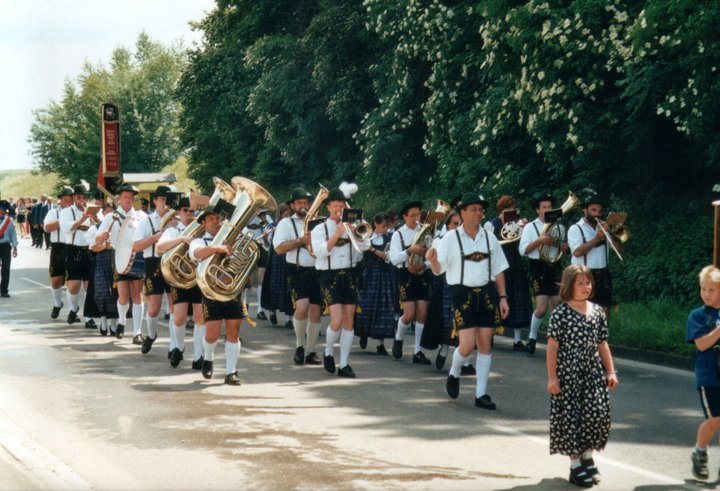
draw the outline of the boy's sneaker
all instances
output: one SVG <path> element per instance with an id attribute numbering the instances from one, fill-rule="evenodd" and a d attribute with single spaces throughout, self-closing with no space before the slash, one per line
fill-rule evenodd
<path id="1" fill-rule="evenodd" d="M 707 452 L 700 452 L 696 450 L 692 450 L 692 461 L 693 465 L 692 470 L 693 476 L 698 479 L 705 480 L 709 479 L 708 464 L 708 457 Z"/>

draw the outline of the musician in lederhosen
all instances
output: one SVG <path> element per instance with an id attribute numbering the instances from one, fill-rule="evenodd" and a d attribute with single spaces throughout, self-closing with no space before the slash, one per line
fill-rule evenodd
<path id="1" fill-rule="evenodd" d="M 559 288 L 563 267 L 559 261 L 555 263 L 549 263 L 541 259 L 540 250 L 543 245 L 550 246 L 554 245 L 554 239 L 541 233 L 546 223 L 545 214 L 553 209 L 553 197 L 548 194 L 541 194 L 533 199 L 532 205 L 537 215 L 536 219 L 524 226 L 518 249 L 521 255 L 528 257 L 529 261 L 529 274 L 531 295 L 534 297 L 535 309 L 531 316 L 530 323 L 530 329 L 526 349 L 529 354 L 534 355 L 539 329 L 547 312 L 550 315 L 560 302 Z M 564 243 L 560 245 L 565 251 L 568 245 Z"/>
<path id="2" fill-rule="evenodd" d="M 504 273 L 508 302 L 510 313 L 503 323 L 504 327 L 513 330 L 514 337 L 513 350 L 523 352 L 528 351 L 534 354 L 536 335 L 529 338 L 534 341 L 529 341 L 527 347 L 521 342 L 522 328 L 528 326 L 533 309 L 530 294 L 530 289 L 527 270 L 519 250 L 518 243 L 522 236 L 521 232 L 512 240 L 507 240 L 502 246 L 509 267 Z M 518 204 L 515 198 L 509 195 L 503 195 L 497 201 L 496 205 L 498 216 L 487 222 L 484 227 L 494 234 L 498 241 L 502 241 L 501 231 L 506 224 L 505 219 L 511 212 L 517 214 Z M 518 217 L 511 223 L 507 223 L 508 227 L 513 226 L 512 232 L 519 232 L 519 226 L 527 221 Z"/>
<path id="3" fill-rule="evenodd" d="M 335 373 L 334 343 L 340 339 L 340 360 L 337 374 L 342 377 L 355 378 L 355 374 L 349 364 L 348 360 L 354 337 L 353 327 L 356 308 L 359 301 L 359 294 L 353 269 L 359 256 L 369 248 L 369 239 L 357 240 L 360 253 L 353 250 L 345 225 L 341 220 L 348 199 L 340 189 L 331 189 L 324 201 L 330 217 L 311 231 L 313 250 L 316 256 L 316 268 L 320 273 L 320 280 L 324 303 L 330 314 L 330 323 L 326 332 L 326 344 L 323 362 L 325 370 L 331 373 Z M 354 225 L 347 224 L 350 231 L 354 233 Z"/>
<path id="4" fill-rule="evenodd" d="M 225 343 L 226 365 L 226 374 L 224 383 L 230 385 L 241 385 L 236 369 L 241 344 L 239 338 L 239 329 L 244 317 L 242 300 L 240 294 L 235 298 L 229 301 L 217 301 L 203 295 L 202 302 L 206 331 L 203 341 L 203 361 L 201 371 L 204 378 L 211 379 L 214 371 L 214 349 L 220 335 L 223 321 L 225 321 L 226 339 Z M 226 244 L 220 245 L 212 245 L 213 239 L 221 229 L 220 216 L 215 206 L 209 206 L 197 217 L 197 221 L 205 226 L 205 233 L 203 237 L 195 239 L 190 243 L 188 255 L 199 262 L 216 254 L 233 254 L 233 250 Z"/>
<path id="5" fill-rule="evenodd" d="M 89 193 L 89 189 L 82 185 L 76 185 L 73 190 L 73 205 L 62 210 L 59 215 L 60 233 L 65 236 L 66 244 L 66 271 L 65 282 L 67 289 L 67 297 L 70 310 L 68 314 L 68 323 L 72 324 L 78 320 L 80 287 L 84 286 L 86 290 L 92 269 L 90 263 L 94 258 L 90 253 L 86 239 L 87 230 L 97 222 L 96 211 L 90 212 L 87 208 L 87 201 Z"/>
<path id="6" fill-rule="evenodd" d="M 311 241 L 311 234 L 304 234 L 304 226 L 312 195 L 302 188 L 298 187 L 293 190 L 290 198 L 287 202 L 294 212 L 292 216 L 280 220 L 276 228 L 273 239 L 273 246 L 277 254 L 284 254 L 287 265 L 291 299 L 294 311 L 292 322 L 296 337 L 296 348 L 293 359 L 297 365 L 307 364 L 318 365 L 322 363 L 316 353 L 316 346 L 321 324 L 321 309 L 322 297 L 320 279 L 320 273 L 316 268 L 316 260 L 310 253 L 307 247 Z"/>
<path id="7" fill-rule="evenodd" d="M 174 335 L 170 341 L 175 343 L 170 352 L 170 363 L 171 367 L 177 367 L 184 358 L 185 341 L 184 339 L 186 322 L 191 304 L 194 322 L 193 331 L 193 356 L 192 369 L 201 370 L 203 359 L 203 341 L 206 330 L 202 313 L 202 294 L 199 287 L 196 285 L 189 289 L 171 287 L 172 307 L 172 312 L 170 329 L 174 330 Z M 180 218 L 163 231 L 162 235 L 156 246 L 157 251 L 162 254 L 183 242 L 189 244 L 191 237 L 183 237 L 182 233 L 195 219 L 189 198 L 183 197 L 179 200 L 177 216 Z"/>
<path id="8" fill-rule="evenodd" d="M 416 364 L 429 365 L 431 361 L 422 353 L 421 342 L 425 322 L 427 318 L 428 308 L 431 292 L 431 274 L 427 264 L 422 260 L 426 253 L 426 248 L 421 245 L 412 245 L 415 236 L 420 230 L 421 202 L 417 201 L 406 203 L 401 210 L 401 214 L 405 223 L 392 236 L 389 254 L 391 263 L 397 267 L 397 277 L 402 315 L 398 320 L 392 351 L 393 355 L 396 359 L 401 359 L 403 354 L 403 344 L 405 332 L 415 320 L 415 342 L 412 361 Z M 414 265 L 409 262 L 411 253 L 415 255 L 423 261 Z"/>
<path id="9" fill-rule="evenodd" d="M 605 199 L 597 193 L 590 193 L 583 200 L 583 210 L 584 216 L 576 223 L 570 226 L 567 234 L 569 247 L 572 253 L 571 264 L 581 264 L 587 266 L 593 273 L 594 284 L 592 301 L 602 307 L 609 323 L 610 306 L 615 305 L 615 300 L 609 266 L 610 245 L 608 241 L 612 240 L 616 249 L 621 250 L 622 244 L 614 240 L 611 235 L 606 235 L 604 230 L 598 223 L 598 219 L 602 219 L 604 209 L 606 205 Z"/>
<path id="10" fill-rule="evenodd" d="M 459 337 L 459 346 L 454 352 L 450 372 L 445 386 L 450 398 L 458 398 L 461 366 L 465 358 L 470 356 L 476 346 L 478 351 L 476 360 L 477 380 L 475 406 L 485 409 L 494 410 L 496 406 L 486 391 L 492 363 L 491 346 L 494 330 L 509 313 L 503 271 L 509 267 L 501 247 L 495 236 L 481 227 L 485 209 L 489 203 L 477 192 L 464 195 L 458 205 L 463 224 L 454 231 L 447 232 L 436 248 L 431 248 L 427 254 L 433 273 L 437 275 L 445 272 L 447 282 L 451 287 L 451 292 L 454 327 Z M 499 299 L 498 305 L 494 301 L 494 296 L 489 283 L 494 280 Z"/>
<path id="11" fill-rule="evenodd" d="M 130 307 L 130 300 L 132 297 L 133 336 L 133 344 L 142 344 L 141 326 L 144 306 L 142 296 L 144 273 L 144 263 L 142 254 L 136 254 L 131 269 L 127 273 L 115 272 L 118 295 L 117 307 L 118 313 L 118 320 L 115 333 L 116 339 L 121 339 L 124 335 L 125 326 L 127 322 L 127 314 Z M 133 201 L 139 190 L 133 185 L 126 183 L 117 188 L 117 208 L 115 212 L 104 217 L 96 235 L 96 244 L 100 244 L 110 239 L 114 251 L 117 247 L 120 229 L 124 220 L 130 217 L 140 220 L 144 217 L 144 213 L 133 208 Z"/>
<path id="12" fill-rule="evenodd" d="M 360 310 L 355 317 L 355 335 L 360 337 L 360 348 L 365 349 L 368 337 L 378 341 L 376 349 L 378 355 L 387 356 L 388 353 L 384 345 L 384 339 L 393 338 L 396 326 L 395 313 L 395 307 L 398 303 L 396 284 L 392 275 L 394 267 L 388 262 L 387 251 L 392 236 L 387 232 L 388 216 L 382 212 L 375 215 L 372 221 L 373 233 L 370 239 L 370 247 L 364 254 L 364 265 L 360 287 Z"/>
<path id="13" fill-rule="evenodd" d="M 65 253 L 66 247 L 64 234 L 60 234 L 60 224 L 59 217 L 62 210 L 69 207 L 73 204 L 73 188 L 69 186 L 62 186 L 58 196 L 59 203 L 57 207 L 49 211 L 45 217 L 43 224 L 44 231 L 50 234 L 51 247 L 49 269 L 49 275 L 53 305 L 51 312 L 51 319 L 57 319 L 63 306 L 62 295 L 62 289 L 65 279 Z"/>
<path id="14" fill-rule="evenodd" d="M 152 196 L 154 211 L 140 219 L 133 237 L 133 251 L 137 253 L 142 252 L 144 260 L 145 277 L 144 282 L 144 291 L 145 297 L 148 301 L 147 314 L 147 330 L 148 334 L 143 340 L 141 352 L 147 354 L 156 340 L 163 295 L 170 292 L 170 286 L 164 279 L 160 265 L 160 255 L 156 245 L 162 235 L 161 222 L 165 214 L 169 212 L 167 204 L 169 197 L 176 195 L 169 186 L 159 185 Z M 168 354 L 175 348 L 173 340 L 175 332 L 170 328 L 170 342 Z"/>

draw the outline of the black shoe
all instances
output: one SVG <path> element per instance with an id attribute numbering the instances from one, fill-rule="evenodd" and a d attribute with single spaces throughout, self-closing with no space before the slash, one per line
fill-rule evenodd
<path id="1" fill-rule="evenodd" d="M 378 355 L 384 356 L 388 356 L 389 355 L 384 345 L 378 345 L 376 349 Z"/>
<path id="2" fill-rule="evenodd" d="M 53 307 L 51 313 L 51 319 L 57 319 L 59 316 L 59 314 L 64 305 L 62 302 L 60 307 Z"/>
<path id="3" fill-rule="evenodd" d="M 367 346 L 367 340 L 368 340 L 367 336 L 361 336 L 360 339 L 359 343 L 359 347 L 364 350 Z"/>
<path id="4" fill-rule="evenodd" d="M 115 333 L 115 337 L 118 339 L 122 339 L 124 335 L 124 325 L 120 324 L 117 324 L 116 327 Z"/>
<path id="5" fill-rule="evenodd" d="M 459 387 L 460 379 L 451 375 L 449 375 L 446 382 L 446 389 L 449 396 L 454 399 L 458 398 L 459 392 Z"/>
<path id="6" fill-rule="evenodd" d="M 299 346 L 298 348 L 297 346 L 294 356 L 294 360 L 295 364 L 299 365 L 303 365 L 305 362 L 304 346 Z"/>
<path id="7" fill-rule="evenodd" d="M 595 465 L 594 460 L 592 457 L 588 459 L 580 459 L 581 464 L 586 470 L 592 479 L 594 484 L 599 484 L 602 480 L 602 476 L 597 467 Z"/>
<path id="8" fill-rule="evenodd" d="M 141 334 L 137 334 L 139 335 L 135 335 L 132 340 L 132 343 L 136 345 L 143 345 L 144 342 L 146 338 Z"/>
<path id="9" fill-rule="evenodd" d="M 224 383 L 228 385 L 232 385 L 236 386 L 241 385 L 241 382 L 238 376 L 236 370 L 235 372 L 228 374 L 225 378 Z"/>
<path id="10" fill-rule="evenodd" d="M 461 368 L 461 375 L 476 375 L 476 370 L 473 365 L 469 364 L 471 365 L 463 365 Z"/>
<path id="11" fill-rule="evenodd" d="M 72 325 L 74 323 L 78 320 L 78 312 L 76 311 L 71 311 L 73 310 L 69 311 L 67 320 L 68 324 Z"/>
<path id="12" fill-rule="evenodd" d="M 6 293 L 2 293 L 1 292 L 0 297 L 5 298 L 10 298 L 10 297 L 9 293 L 5 292 Z"/>
<path id="13" fill-rule="evenodd" d="M 332 355 L 324 355 L 323 362 L 324 367 L 327 372 L 331 373 L 335 373 L 335 368 L 336 370 L 334 358 Z"/>
<path id="14" fill-rule="evenodd" d="M 424 353 L 421 351 L 417 352 L 413 356 L 412 360 L 413 364 L 430 365 L 431 361 L 425 357 Z"/>
<path id="15" fill-rule="evenodd" d="M 108 334 L 108 330 L 101 327 L 99 332 L 101 336 L 107 336 Z"/>
<path id="16" fill-rule="evenodd" d="M 314 365 L 320 365 L 324 363 L 319 359 L 319 358 L 315 352 L 308 354 L 305 358 L 305 364 Z"/>
<path id="17" fill-rule="evenodd" d="M 442 370 L 444 368 L 446 361 L 446 356 L 441 356 L 443 355 L 438 354 L 435 361 L 435 366 L 438 370 Z"/>
<path id="18" fill-rule="evenodd" d="M 170 360 L 172 356 L 172 350 L 171 350 L 167 352 L 167 356 L 168 360 Z"/>
<path id="19" fill-rule="evenodd" d="M 270 321 L 272 325 L 277 325 L 277 316 L 275 312 L 272 312 L 270 315 Z"/>
<path id="20" fill-rule="evenodd" d="M 260 311 L 259 313 L 258 311 L 256 318 L 259 320 L 267 320 L 267 318 L 266 314 L 262 311 Z"/>
<path id="21" fill-rule="evenodd" d="M 526 347 L 522 341 L 519 341 L 513 344 L 513 351 L 525 352 L 527 351 Z"/>
<path id="22" fill-rule="evenodd" d="M 90 329 L 97 329 L 97 325 L 93 319 L 89 319 L 85 324 L 85 328 Z"/>
<path id="23" fill-rule="evenodd" d="M 169 320 L 170 316 L 170 313 L 165 313 L 164 315 L 164 319 L 167 320 Z"/>
<path id="24" fill-rule="evenodd" d="M 356 378 L 356 375 L 352 369 L 349 364 L 344 367 L 338 369 L 338 376 L 348 378 Z"/>
<path id="25" fill-rule="evenodd" d="M 536 349 L 536 340 L 531 338 L 529 338 L 526 347 L 527 352 L 529 355 L 533 355 L 535 353 Z"/>
<path id="26" fill-rule="evenodd" d="M 692 452 L 692 474 L 696 479 L 705 480 L 709 479 L 708 464 L 708 456 L 707 452 L 698 452 L 694 449 Z"/>
<path id="27" fill-rule="evenodd" d="M 293 329 L 294 328 L 292 320 L 287 320 L 285 324 L 285 328 L 289 329 Z"/>
<path id="28" fill-rule="evenodd" d="M 204 359 L 202 356 L 197 360 L 193 360 L 192 365 L 192 369 L 195 370 L 201 370 L 203 363 Z"/>
<path id="29" fill-rule="evenodd" d="M 142 346 L 141 351 L 144 355 L 150 352 L 153 344 L 156 340 L 157 338 L 157 334 L 154 338 L 148 337 L 150 336 L 146 337 L 142 340 Z M 133 338 L 133 342 L 135 345 L 135 338 Z M 139 335 L 135 337 L 142 336 L 140 335 Z"/>
<path id="30" fill-rule="evenodd" d="M 195 325 L 195 323 L 193 319 L 188 319 L 186 322 L 185 328 L 190 330 L 194 329 Z"/>
<path id="31" fill-rule="evenodd" d="M 213 374 L 213 361 L 203 360 L 201 369 L 203 377 L 206 379 L 211 379 Z"/>
<path id="32" fill-rule="evenodd" d="M 171 367 L 178 367 L 181 361 L 184 359 L 183 352 L 178 349 L 180 348 L 174 348 L 170 353 L 170 363 Z"/>
<path id="33" fill-rule="evenodd" d="M 489 410 L 496 410 L 496 405 L 491 399 L 489 395 L 486 394 L 478 398 L 475 399 L 475 406 L 478 407 Z"/>
<path id="34" fill-rule="evenodd" d="M 577 486 L 585 488 L 589 488 L 593 486 L 593 480 L 584 467 L 580 466 L 576 468 L 570 470 L 569 482 Z"/>
<path id="35" fill-rule="evenodd" d="M 402 358 L 403 342 L 403 340 L 394 340 L 393 342 L 392 353 L 394 358 L 398 360 Z"/>

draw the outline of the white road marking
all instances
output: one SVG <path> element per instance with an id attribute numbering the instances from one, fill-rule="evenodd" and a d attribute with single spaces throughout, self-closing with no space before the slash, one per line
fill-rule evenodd
<path id="1" fill-rule="evenodd" d="M 41 283 L 26 277 L 24 277 L 20 278 L 28 282 L 39 286 L 46 289 L 50 289 L 50 286 L 46 284 Z"/>

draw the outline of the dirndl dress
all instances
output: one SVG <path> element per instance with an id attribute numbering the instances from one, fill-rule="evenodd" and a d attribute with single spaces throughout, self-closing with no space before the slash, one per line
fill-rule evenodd
<path id="1" fill-rule="evenodd" d="M 293 311 L 288 276 L 288 269 L 284 253 L 280 255 L 276 254 L 274 248 L 271 247 L 266 271 L 263 280 L 261 299 L 262 309 L 270 311 L 280 311 L 288 315 L 292 315 Z"/>
<path id="2" fill-rule="evenodd" d="M 395 310 L 398 303 L 397 287 L 392 274 L 394 267 L 390 264 L 377 257 L 373 252 L 365 251 L 364 258 L 365 267 L 362 276 L 360 291 L 360 311 L 355 315 L 354 330 L 356 336 L 376 339 L 380 340 L 394 337 L 396 323 L 395 318 Z M 381 236 L 376 236 L 371 239 L 372 246 L 382 251 L 390 241 L 390 234 L 385 234 Z"/>
<path id="3" fill-rule="evenodd" d="M 117 305 L 118 295 L 116 286 L 114 283 L 114 251 L 109 249 L 95 253 L 95 271 L 93 284 L 94 288 L 93 296 L 98 316 L 104 316 L 110 319 L 116 319 L 119 317 L 117 309 Z M 86 296 L 90 297 L 90 290 Z"/>
<path id="4" fill-rule="evenodd" d="M 433 277 L 432 295 L 428 311 L 428 315 L 422 335 L 421 342 L 421 347 L 428 350 L 433 350 L 437 348 L 441 345 L 454 346 L 458 346 L 458 341 L 457 337 L 453 339 L 453 324 L 451 302 L 450 288 L 446 281 L 446 277 L 444 273 Z"/>

